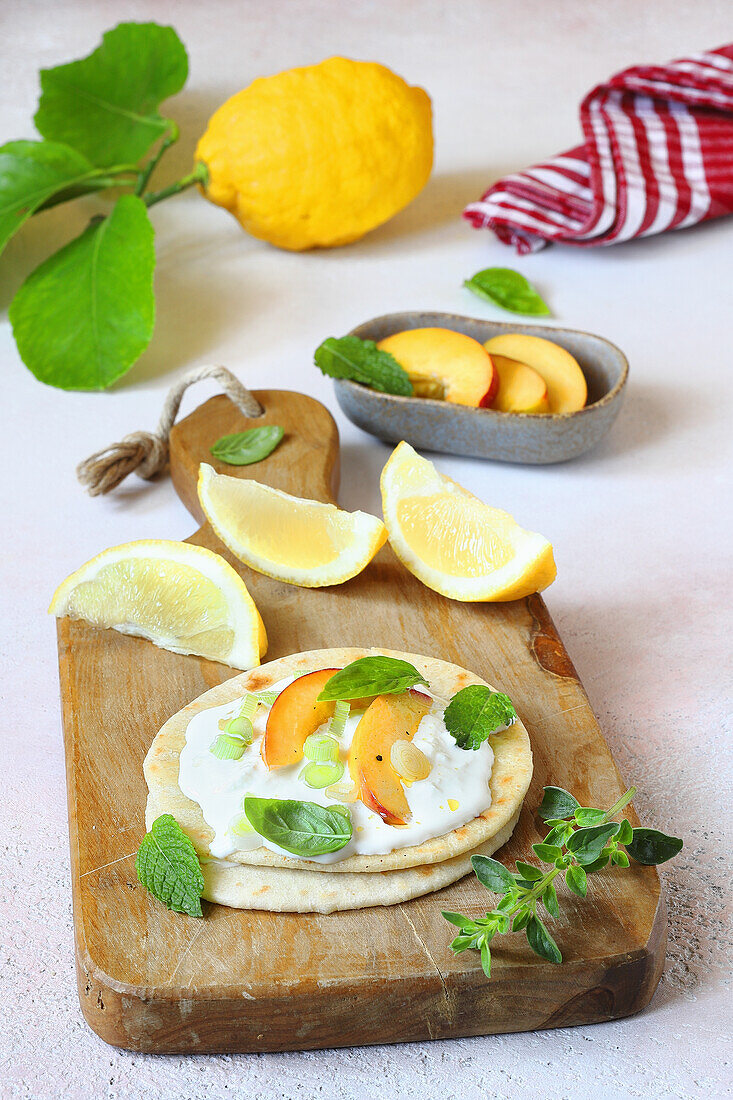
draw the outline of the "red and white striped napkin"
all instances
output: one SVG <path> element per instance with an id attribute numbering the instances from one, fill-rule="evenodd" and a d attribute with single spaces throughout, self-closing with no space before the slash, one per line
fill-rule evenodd
<path id="1" fill-rule="evenodd" d="M 519 253 L 535 252 L 553 241 L 582 246 L 607 245 L 688 226 L 733 212 L 733 44 L 716 50 L 691 55 L 662 66 L 638 66 L 627 69 L 592 90 L 581 103 L 580 118 L 586 142 L 569 151 L 526 170 L 503 178 L 463 212 L 476 228 L 491 228 L 504 243 L 514 245 Z"/>

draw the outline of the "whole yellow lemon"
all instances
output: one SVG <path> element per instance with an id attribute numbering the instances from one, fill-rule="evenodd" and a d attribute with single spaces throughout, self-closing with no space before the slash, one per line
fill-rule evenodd
<path id="1" fill-rule="evenodd" d="M 418 194 L 429 178 L 433 155 L 431 101 L 423 89 L 412 86 L 381 64 L 334 57 L 312 66 L 296 68 L 256 80 L 217 109 L 198 144 L 195 159 L 209 170 L 204 192 L 211 201 L 230 210 L 248 232 L 279 247 L 296 251 L 349 244 L 396 214 Z"/>

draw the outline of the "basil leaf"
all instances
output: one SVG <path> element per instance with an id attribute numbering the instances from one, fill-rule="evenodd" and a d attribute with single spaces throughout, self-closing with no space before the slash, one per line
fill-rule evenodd
<path id="1" fill-rule="evenodd" d="M 562 957 L 558 947 L 554 940 L 539 917 L 533 915 L 529 918 L 526 928 L 527 939 L 532 950 L 537 954 L 548 961 L 557 964 L 562 963 Z"/>
<path id="2" fill-rule="evenodd" d="M 256 463 L 267 457 L 277 446 L 283 438 L 284 432 L 283 427 L 272 425 L 264 425 L 222 437 L 210 448 L 210 453 L 219 460 L 230 465 L 247 465 Z"/>
<path id="3" fill-rule="evenodd" d="M 499 692 L 495 692 L 483 685 L 471 685 L 456 693 L 443 714 L 446 727 L 461 748 L 468 750 L 477 750 L 487 738 L 514 723 L 517 717 L 516 711 L 508 696 Z"/>
<path id="4" fill-rule="evenodd" d="M 625 846 L 631 842 L 633 837 L 633 829 L 630 822 L 626 819 L 623 819 L 620 824 L 620 828 L 616 836 L 617 842 Z"/>
<path id="5" fill-rule="evenodd" d="M 108 218 L 93 222 L 83 233 L 35 269 L 21 287 L 11 305 L 9 314 L 20 356 L 38 380 L 63 389 L 102 390 L 126 372 L 148 344 L 153 332 L 155 307 L 153 289 L 154 254 L 153 232 L 144 202 L 131 194 L 120 197 Z"/>
<path id="6" fill-rule="evenodd" d="M 199 861 L 193 843 L 171 814 L 163 814 L 154 821 L 150 830 L 143 839 L 136 857 L 135 864 L 138 879 L 149 892 L 170 909 L 193 916 L 202 916 L 200 900 L 204 887 L 204 880 Z"/>
<path id="7" fill-rule="evenodd" d="M 348 379 L 368 386 L 379 391 L 404 396 L 413 396 L 413 387 L 407 373 L 391 354 L 378 348 L 374 341 L 361 339 L 355 336 L 347 336 L 340 338 L 328 337 L 314 352 L 315 363 L 323 374 L 333 378 Z"/>
<path id="8" fill-rule="evenodd" d="M 544 790 L 543 800 L 537 812 L 540 817 L 546 821 L 553 819 L 567 820 L 573 816 L 580 803 L 567 791 L 561 788 L 553 786 L 546 786 Z"/>
<path id="9" fill-rule="evenodd" d="M 657 865 L 667 861 L 677 855 L 684 845 L 682 839 L 666 835 L 657 830 L 646 828 L 634 828 L 632 841 L 625 844 L 626 851 L 636 862 L 646 865 Z"/>
<path id="10" fill-rule="evenodd" d="M 566 884 L 571 891 L 580 897 L 585 898 L 587 894 L 587 879 L 586 870 L 582 867 L 578 865 L 572 865 L 566 869 L 565 878 Z"/>
<path id="11" fill-rule="evenodd" d="M 65 145 L 50 142 L 14 141 L 0 147 L 0 250 L 29 217 L 53 196 L 69 188 L 81 186 L 86 183 L 91 187 L 93 180 L 102 174 L 84 156 Z"/>
<path id="12" fill-rule="evenodd" d="M 600 856 L 608 840 L 615 836 L 620 827 L 619 823 L 608 823 L 608 824 L 579 829 L 569 838 L 566 844 L 567 849 L 573 853 L 577 862 L 584 866 L 594 863 Z"/>
<path id="13" fill-rule="evenodd" d="M 500 862 L 490 857 L 481 855 L 471 856 L 472 867 L 480 883 L 487 889 L 493 892 L 502 894 L 514 888 L 514 877 Z"/>
<path id="14" fill-rule="evenodd" d="M 412 664 L 403 660 L 382 656 L 368 656 L 355 661 L 336 673 L 329 679 L 318 697 L 318 701 L 348 700 L 386 694 L 397 694 L 408 690 L 417 684 L 429 683 Z"/>
<path id="15" fill-rule="evenodd" d="M 480 954 L 481 956 L 481 962 L 483 971 L 486 977 L 490 977 L 491 971 L 491 956 L 489 944 L 485 939 L 481 946 Z"/>
<path id="16" fill-rule="evenodd" d="M 244 811 L 253 828 L 263 837 L 294 855 L 306 857 L 334 852 L 344 847 L 352 837 L 351 816 L 311 802 L 247 796 L 244 801 Z"/>
<path id="17" fill-rule="evenodd" d="M 580 807 L 575 812 L 574 817 L 577 824 L 582 827 L 586 827 L 596 825 L 602 822 L 606 815 L 606 811 L 601 809 Z"/>
<path id="18" fill-rule="evenodd" d="M 465 286 L 477 296 L 490 301 L 504 310 L 525 315 L 550 315 L 550 310 L 538 293 L 525 277 L 511 269 L 495 267 L 481 270 L 464 282 Z"/>
<path id="19" fill-rule="evenodd" d="M 180 91 L 188 76 L 188 63 L 185 48 L 173 28 L 150 23 L 122 23 L 104 34 L 100 46 L 85 58 L 40 72 L 42 94 L 34 120 L 39 133 L 47 139 L 63 142 L 82 153 L 97 167 L 137 162 L 172 124 L 158 114 L 157 107 L 164 100 Z"/>

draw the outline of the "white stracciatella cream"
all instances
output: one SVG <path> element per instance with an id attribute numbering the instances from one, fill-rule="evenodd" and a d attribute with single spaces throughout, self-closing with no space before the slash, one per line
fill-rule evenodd
<path id="1" fill-rule="evenodd" d="M 430 712 L 423 717 L 412 742 L 426 755 L 432 766 L 429 776 L 404 787 L 412 818 L 407 825 L 397 827 L 386 824 L 378 814 L 357 801 L 348 805 L 354 835 L 348 844 L 337 852 L 308 858 L 317 863 L 337 862 L 356 854 L 383 854 L 440 836 L 472 820 L 491 805 L 489 781 L 493 765 L 493 752 L 487 740 L 476 750 L 460 749 L 442 721 L 446 701 L 434 699 Z M 241 709 L 242 698 L 197 714 L 186 728 L 186 743 L 180 755 L 179 786 L 184 795 L 200 805 L 205 820 L 215 834 L 210 846 L 211 856 L 221 858 L 231 855 L 239 845 L 227 830 L 231 820 L 242 812 L 244 795 L 313 802 L 326 806 L 338 805 L 324 790 L 310 788 L 298 777 L 307 761 L 269 770 L 260 753 L 269 708 L 261 707 L 253 723 L 255 738 L 239 761 L 218 759 L 209 750 L 219 732 L 219 720 L 236 716 Z M 364 711 L 351 712 L 339 745 L 348 778 L 347 754 L 357 725 Z M 263 838 L 264 847 L 293 859 L 292 854 Z M 295 678 L 287 677 L 268 690 L 281 691 Z M 421 684 L 419 691 L 433 694 Z"/>

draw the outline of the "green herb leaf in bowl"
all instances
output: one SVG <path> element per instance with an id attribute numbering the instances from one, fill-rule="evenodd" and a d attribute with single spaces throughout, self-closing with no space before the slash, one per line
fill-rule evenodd
<path id="1" fill-rule="evenodd" d="M 157 107 L 164 100 L 180 91 L 187 79 L 188 65 L 186 50 L 173 28 L 152 23 L 122 23 L 104 34 L 100 46 L 85 58 L 40 72 L 42 93 L 34 120 L 37 129 L 43 137 L 69 145 L 83 154 L 97 167 L 137 162 L 150 147 L 170 129 L 171 123 L 159 115 Z"/>
<path id="2" fill-rule="evenodd" d="M 204 887 L 204 881 L 198 857 L 192 842 L 171 814 L 163 814 L 156 819 L 140 845 L 135 864 L 138 879 L 146 889 L 169 909 L 198 917 L 202 916 L 200 900 Z"/>
<path id="3" fill-rule="evenodd" d="M 428 682 L 413 665 L 406 661 L 399 659 L 376 655 L 358 659 L 337 672 L 329 679 L 318 697 L 318 701 L 348 700 L 364 698 L 384 694 L 397 694 L 408 690 L 418 684 L 427 684 Z"/>
<path id="4" fill-rule="evenodd" d="M 391 354 L 378 348 L 375 342 L 349 335 L 341 338 L 328 337 L 314 352 L 315 365 L 327 376 L 339 379 L 346 379 L 360 383 L 379 391 L 402 396 L 413 396 L 413 387 L 407 373 Z"/>
<path id="5" fill-rule="evenodd" d="M 102 390 L 126 372 L 148 344 L 153 332 L 155 311 L 153 276 L 155 262 L 154 235 L 144 201 L 130 194 L 120 197 L 108 218 L 92 222 L 84 232 L 33 271 L 16 295 L 8 312 L 21 358 L 39 380 L 62 389 Z"/>
<path id="6" fill-rule="evenodd" d="M 341 807 L 324 807 L 316 803 L 285 799 L 263 798 L 247 795 L 244 801 L 244 811 L 250 823 L 257 833 L 286 851 L 305 858 L 338 851 L 348 843 L 352 835 L 351 815 Z"/>
<path id="7" fill-rule="evenodd" d="M 264 425 L 222 437 L 210 448 L 210 453 L 218 460 L 230 465 L 250 465 L 258 462 L 269 456 L 279 444 L 285 434 L 283 428 L 275 425 Z"/>
<path id="8" fill-rule="evenodd" d="M 475 294 L 507 311 L 527 315 L 550 315 L 550 310 L 533 286 L 520 273 L 510 269 L 497 267 L 484 269 L 465 281 L 463 285 Z"/>
<path id="9" fill-rule="evenodd" d="M 509 697 L 503 693 L 493 691 L 484 685 L 469 685 L 458 692 L 451 700 L 444 713 L 444 719 L 446 727 L 461 748 L 475 750 L 493 734 L 514 723 L 517 717 L 516 711 Z"/>

